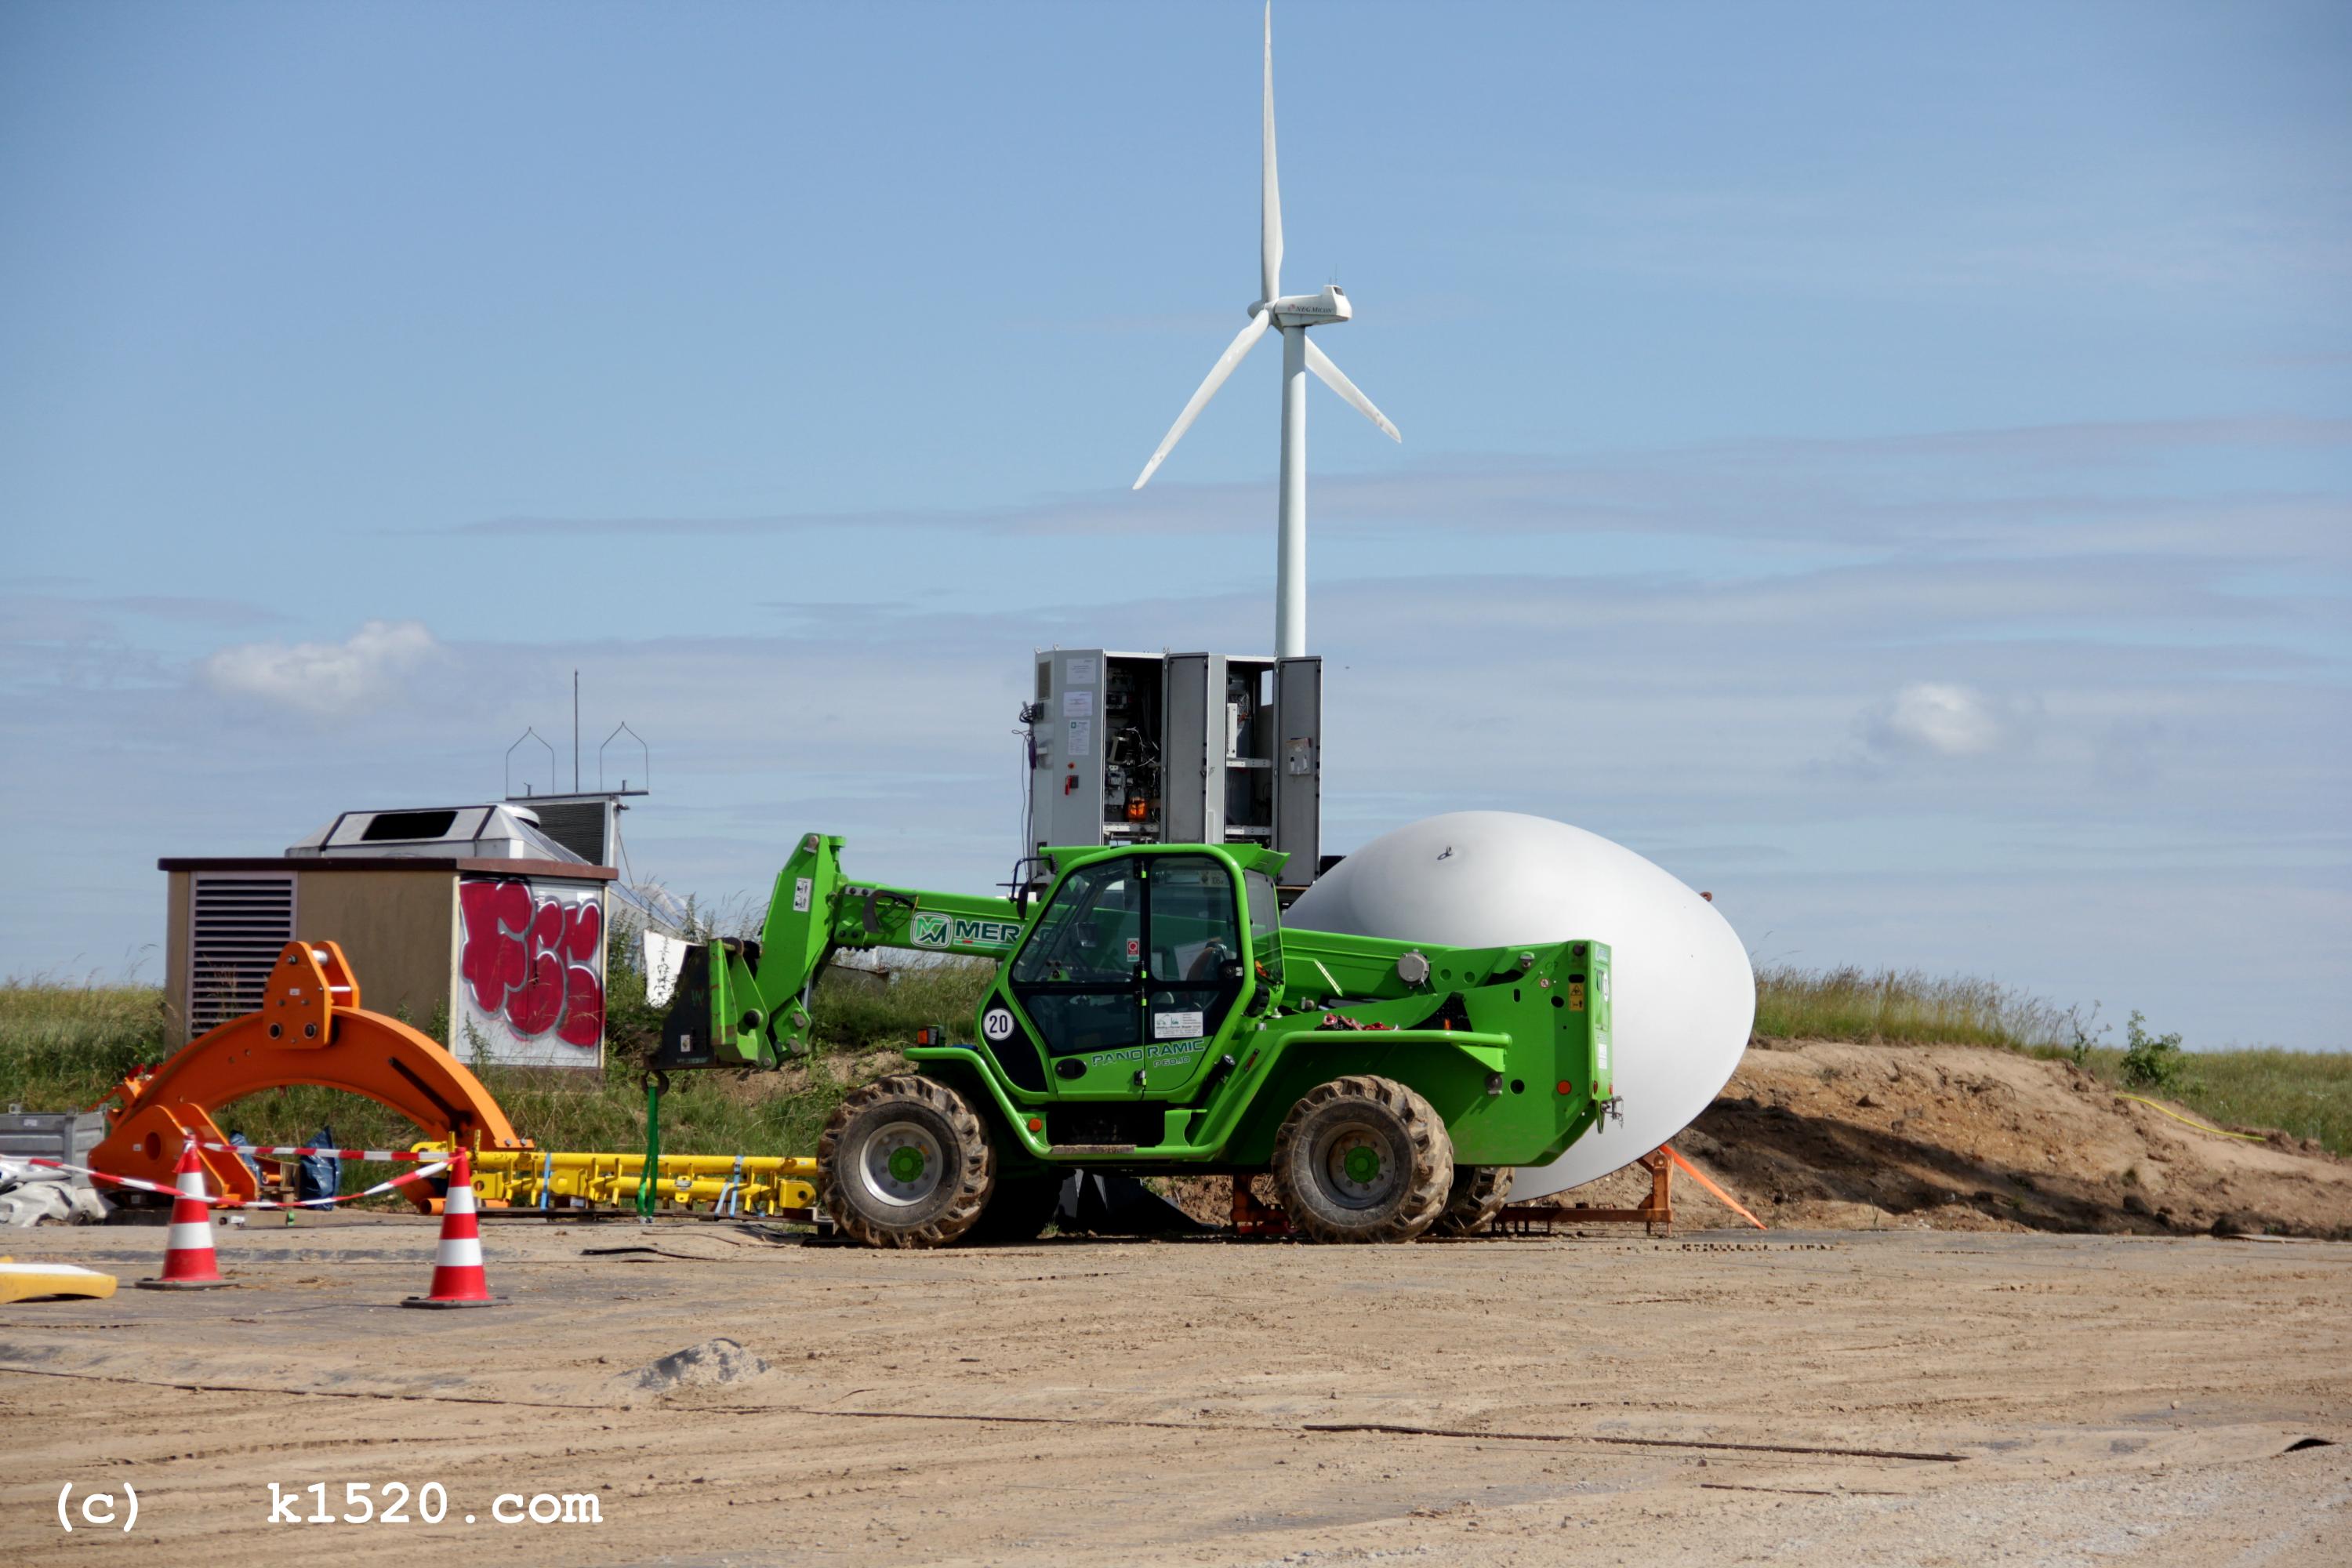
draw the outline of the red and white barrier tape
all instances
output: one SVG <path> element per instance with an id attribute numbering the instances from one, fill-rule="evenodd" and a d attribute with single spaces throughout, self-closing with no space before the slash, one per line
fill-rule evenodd
<path id="1" fill-rule="evenodd" d="M 216 1209 L 272 1210 L 319 1209 L 388 1194 L 437 1175 L 448 1168 L 447 1161 L 409 1172 L 360 1192 L 328 1198 L 288 1201 L 259 1200 L 246 1202 L 226 1197 L 184 1194 L 175 1186 L 116 1174 L 41 1157 L 28 1157 L 23 1162 L 36 1166 L 81 1173 L 113 1184 L 176 1198 L 187 1197 Z"/>
<path id="2" fill-rule="evenodd" d="M 258 1146 L 198 1142 L 196 1147 L 210 1151 L 273 1158 L 326 1155 L 350 1162 L 374 1162 L 404 1163 L 448 1159 L 447 1151 L 415 1151 L 361 1150 L 321 1147 Z"/>

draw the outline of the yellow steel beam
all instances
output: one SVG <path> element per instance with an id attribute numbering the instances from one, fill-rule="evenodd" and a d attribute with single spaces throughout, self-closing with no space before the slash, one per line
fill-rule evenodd
<path id="1" fill-rule="evenodd" d="M 635 1205 L 644 1159 L 643 1154 L 486 1149 L 472 1155 L 473 1180 L 478 1197 L 485 1203 L 517 1208 Z M 709 1155 L 663 1155 L 657 1164 L 656 1194 L 661 1208 L 681 1210 L 698 1208 L 770 1216 L 814 1208 L 815 1160 L 804 1157 Z"/>

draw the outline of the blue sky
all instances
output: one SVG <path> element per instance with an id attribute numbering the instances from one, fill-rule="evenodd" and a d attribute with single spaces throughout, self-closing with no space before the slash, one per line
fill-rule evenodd
<path id="1" fill-rule="evenodd" d="M 1125 488 L 1255 295 L 1257 9 L 1224 3 L 1159 6 L 12 6 L 0 10 L 0 973 L 158 971 L 164 855 L 275 851 L 345 807 L 488 797 L 524 725 L 561 732 L 577 666 L 592 742 L 624 718 L 654 743 L 656 795 L 628 820 L 635 869 L 715 898 L 762 887 L 799 831 L 843 831 L 861 874 L 950 888 L 998 880 L 1016 845 L 1015 708 L 1035 645 L 1260 647 L 1270 643 L 1276 355 L 1252 359 L 1141 496 Z M 1310 643 L 1330 661 L 1328 817 L 1334 848 L 1436 809 L 1496 805 L 1552 815 L 1620 839 L 1713 891 L 1759 959 L 1976 973 L 2187 1032 L 2192 1044 L 2352 1045 L 2352 14 L 2340 6 L 1283 5 L 1275 19 L 1289 287 L 1342 281 L 1359 315 L 1318 339 L 1404 430 L 1402 447 L 1314 392 Z"/>

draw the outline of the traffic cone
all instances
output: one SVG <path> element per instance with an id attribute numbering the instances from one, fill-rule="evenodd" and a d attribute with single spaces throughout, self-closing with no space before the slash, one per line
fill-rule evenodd
<path id="1" fill-rule="evenodd" d="M 436 1265 L 427 1296 L 404 1298 L 400 1304 L 404 1307 L 435 1309 L 484 1307 L 500 1304 L 488 1290 L 478 1237 L 478 1207 L 471 1183 L 469 1156 L 462 1147 L 455 1154 L 444 1200 L 443 1223 L 436 1249 Z"/>
<path id="2" fill-rule="evenodd" d="M 167 1237 L 167 1248 L 162 1276 L 135 1281 L 137 1288 L 158 1289 L 208 1289 L 231 1286 L 218 1272 L 203 1169 L 193 1140 L 185 1143 L 174 1174 L 176 1189 Z"/>

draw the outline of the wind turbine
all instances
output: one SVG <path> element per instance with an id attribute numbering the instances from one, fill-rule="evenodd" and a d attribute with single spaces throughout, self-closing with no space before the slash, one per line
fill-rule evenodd
<path id="1" fill-rule="evenodd" d="M 1229 344 L 1193 395 L 1131 488 L 1142 489 L 1224 382 L 1271 326 L 1281 332 L 1283 348 L 1276 640 L 1276 657 L 1297 657 L 1305 653 L 1306 407 L 1304 373 L 1309 370 L 1392 439 L 1402 441 L 1400 431 L 1307 336 L 1309 328 L 1349 321 L 1352 313 L 1349 299 L 1335 283 L 1314 294 L 1283 296 L 1278 286 L 1283 239 L 1276 164 L 1271 51 L 1271 0 L 1265 11 L 1260 298 L 1247 307 L 1250 321 Z"/>

